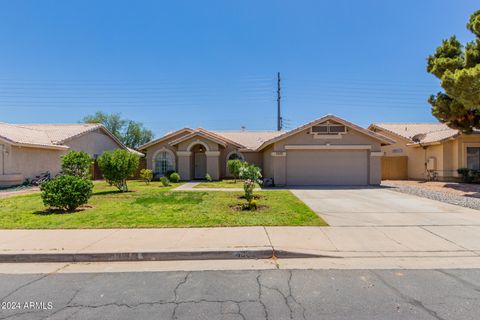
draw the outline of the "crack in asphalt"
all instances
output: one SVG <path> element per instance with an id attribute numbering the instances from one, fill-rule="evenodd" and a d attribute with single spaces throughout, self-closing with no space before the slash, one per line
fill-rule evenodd
<path id="1" fill-rule="evenodd" d="M 294 319 L 294 308 L 291 304 L 293 303 L 302 309 L 302 319 L 306 319 L 305 315 L 306 311 L 304 307 L 296 300 L 292 294 L 291 283 L 292 276 L 293 274 L 291 270 L 289 270 L 289 276 L 287 280 L 287 282 L 288 294 L 286 294 L 279 289 L 279 288 L 263 285 L 263 287 L 276 292 L 281 295 L 283 299 L 286 306 L 288 307 L 290 315 L 290 319 Z"/>
<path id="2" fill-rule="evenodd" d="M 240 303 L 236 303 L 234 304 L 237 308 L 235 312 L 224 312 L 223 308 L 224 304 L 225 303 L 222 303 L 221 308 L 221 314 L 224 315 L 239 315 L 243 320 L 247 320 L 247 319 L 243 313 L 241 312 L 241 308 Z"/>
<path id="3" fill-rule="evenodd" d="M 21 285 L 17 287 L 8 293 L 4 296 L 0 298 L 0 301 L 3 301 L 17 292 L 25 288 L 46 278 L 69 266 L 71 264 L 66 264 L 61 267 L 49 273 L 43 274 L 39 277 Z M 22 315 L 36 312 L 36 310 L 32 310 L 34 311 L 23 312 L 17 313 L 3 317 L 0 317 L 0 320 L 9 319 Z"/>
<path id="4" fill-rule="evenodd" d="M 293 270 L 271 273 L 267 271 L 258 270 L 249 272 L 249 278 L 253 295 L 234 297 L 219 296 L 204 299 L 202 294 L 194 295 L 190 298 L 182 296 L 198 284 L 196 272 L 181 272 L 171 281 L 167 290 L 161 291 L 167 295 L 160 300 L 155 300 L 155 297 L 142 299 L 138 301 L 114 302 L 108 302 L 96 304 L 93 298 L 80 293 L 87 291 L 94 278 L 103 275 L 99 273 L 93 273 L 88 277 L 82 277 L 72 283 L 68 283 L 69 289 L 63 296 L 59 309 L 48 311 L 49 315 L 42 313 L 39 318 L 46 319 L 54 316 L 71 319 L 82 315 L 82 311 L 91 310 L 100 310 L 93 313 L 102 314 L 110 310 L 101 308 L 122 308 L 115 311 L 119 313 L 146 306 L 165 306 L 161 310 L 165 309 L 165 318 L 172 319 L 183 318 L 183 311 L 193 312 L 200 307 L 220 314 L 220 317 L 233 317 L 244 320 L 252 316 L 249 312 L 255 312 L 256 318 L 265 319 L 273 319 L 277 317 L 271 312 L 277 312 L 280 305 L 285 317 L 291 319 L 307 319 L 307 312 L 308 300 L 303 301 L 304 297 L 298 289 L 298 285 L 302 285 L 303 278 L 299 270 Z M 386 288 L 386 292 L 390 291 L 404 303 L 408 305 L 405 310 L 415 308 L 438 320 L 446 320 L 431 307 L 435 308 L 436 303 L 429 303 L 427 307 L 423 302 L 405 293 L 382 272 L 370 270 L 369 272 Z M 445 270 L 434 270 L 451 278 L 476 292 L 480 292 L 479 286 Z M 47 274 L 23 284 L 9 292 L 5 297 L 8 297 L 21 290 L 27 290 L 30 285 L 52 275 Z M 30 314 L 39 310 L 30 310 L 26 312 L 11 314 L 0 319 L 12 319 Z M 480 298 L 469 296 L 466 291 L 465 297 L 450 295 L 449 297 L 472 301 L 478 301 Z M 320 315 L 330 315 L 339 311 L 334 306 L 334 312 L 322 313 L 317 310 L 315 314 Z M 442 300 L 436 304 L 443 304 Z M 134 313 L 140 311 L 135 309 Z M 204 303 L 205 305 L 195 305 Z"/>
<path id="5" fill-rule="evenodd" d="M 426 312 L 433 317 L 438 320 L 448 320 L 438 315 L 438 313 L 428 308 L 420 301 L 408 295 L 403 293 L 397 288 L 393 285 L 388 282 L 381 276 L 376 272 L 374 271 L 370 271 L 370 273 L 374 275 L 381 282 L 387 287 L 396 295 L 406 302 Z"/>
<path id="6" fill-rule="evenodd" d="M 264 311 L 265 317 L 265 319 L 269 320 L 269 316 L 267 307 L 263 301 L 262 298 L 262 285 L 260 280 L 261 274 L 261 272 L 258 272 L 256 279 L 258 287 L 258 301 L 262 307 Z"/>
<path id="7" fill-rule="evenodd" d="M 185 284 L 187 282 L 188 278 L 191 274 L 191 272 L 187 272 L 189 273 L 186 273 L 184 278 L 180 281 L 174 289 L 174 302 L 177 302 L 178 298 L 178 289 L 179 289 L 181 285 Z M 172 319 L 177 319 L 176 314 L 179 304 L 175 304 L 175 306 L 172 315 Z"/>

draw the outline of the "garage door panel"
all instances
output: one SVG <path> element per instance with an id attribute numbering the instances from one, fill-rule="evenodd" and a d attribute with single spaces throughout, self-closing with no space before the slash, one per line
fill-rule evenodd
<path id="1" fill-rule="evenodd" d="M 287 152 L 286 175 L 288 185 L 368 185 L 368 164 L 367 151 L 363 150 L 290 150 Z"/>

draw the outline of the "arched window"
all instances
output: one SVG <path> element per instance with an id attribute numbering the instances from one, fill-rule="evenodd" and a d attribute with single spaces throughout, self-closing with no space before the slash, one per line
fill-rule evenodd
<path id="1" fill-rule="evenodd" d="M 244 159 L 243 155 L 235 151 L 231 153 L 230 153 L 227 159 L 228 160 L 239 160 L 244 161 Z"/>
<path id="2" fill-rule="evenodd" d="M 154 174 L 162 176 L 166 174 L 166 172 L 175 170 L 174 159 L 172 153 L 167 151 L 161 151 L 156 154 L 154 162 Z"/>

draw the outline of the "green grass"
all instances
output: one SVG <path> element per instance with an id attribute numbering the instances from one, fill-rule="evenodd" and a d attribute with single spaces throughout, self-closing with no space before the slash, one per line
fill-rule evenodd
<path id="1" fill-rule="evenodd" d="M 236 188 L 243 189 L 243 181 L 241 180 L 236 180 L 236 183 L 232 178 L 231 180 L 225 179 L 226 180 L 207 182 L 202 182 L 194 187 L 195 188 Z"/>
<path id="2" fill-rule="evenodd" d="M 141 182 L 129 181 L 129 187 L 132 192 L 124 193 L 118 193 L 115 188 L 109 186 L 103 182 L 95 184 L 94 194 L 85 208 L 72 213 L 54 214 L 45 210 L 39 194 L 22 195 L 4 199 L 0 199 L 0 229 L 110 228 L 194 227 L 235 226 L 254 226 L 258 225 L 277 226 L 320 226 L 327 224 L 289 191 L 265 191 L 259 192 L 258 204 L 268 207 L 261 210 L 252 212 L 235 210 L 233 207 L 241 205 L 245 200 L 239 198 L 242 192 L 206 191 L 171 191 L 178 183 L 170 187 L 161 187 L 158 182 L 153 182 L 148 186 Z"/>

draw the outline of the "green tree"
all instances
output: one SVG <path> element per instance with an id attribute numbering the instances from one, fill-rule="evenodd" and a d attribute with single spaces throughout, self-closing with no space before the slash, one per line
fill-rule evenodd
<path id="1" fill-rule="evenodd" d="M 70 150 L 69 152 L 61 157 L 61 161 L 62 173 L 65 175 L 69 175 L 76 176 L 81 178 L 90 179 L 90 171 L 92 163 L 92 159 L 89 154 L 83 151 Z"/>
<path id="2" fill-rule="evenodd" d="M 432 114 L 441 122 L 447 124 L 450 128 L 458 129 L 466 133 L 470 133 L 475 128 L 480 128 L 480 10 L 472 14 L 468 23 L 467 27 L 477 38 L 463 46 L 454 35 L 450 39 L 443 40 L 442 45 L 437 48 L 435 53 L 428 57 L 427 71 L 441 80 L 441 85 L 445 92 L 440 92 L 430 97 L 429 102 L 432 106 Z"/>
<path id="3" fill-rule="evenodd" d="M 126 146 L 132 148 L 136 148 L 152 140 L 154 136 L 152 131 L 144 127 L 142 123 L 137 122 L 133 121 L 128 121 L 126 127 L 122 140 Z"/>
<path id="4" fill-rule="evenodd" d="M 122 119 L 121 114 L 117 113 L 107 114 L 98 110 L 95 114 L 84 117 L 82 121 L 86 123 L 101 123 L 113 134 L 128 147 L 133 149 L 137 148 L 141 145 L 146 143 L 154 138 L 153 132 L 150 130 L 144 127 L 142 123 L 133 121 L 132 120 Z"/>
<path id="5" fill-rule="evenodd" d="M 88 123 L 98 123 L 102 124 L 114 135 L 123 142 L 123 131 L 126 124 L 126 121 L 121 118 L 121 114 L 119 113 L 106 114 L 105 112 L 98 111 L 93 115 L 89 115 L 83 118 L 83 122 Z"/>
<path id="6" fill-rule="evenodd" d="M 234 181 L 236 184 L 236 180 L 239 178 L 240 170 L 241 166 L 242 168 L 243 162 L 240 160 L 236 159 L 234 160 L 228 160 L 227 162 L 227 166 L 230 173 L 234 177 Z"/>
<path id="7" fill-rule="evenodd" d="M 118 188 L 120 192 L 127 192 L 128 188 L 126 180 L 134 175 L 139 165 L 139 157 L 136 155 L 122 149 L 117 149 L 113 151 L 105 151 L 98 159 L 98 164 L 106 180 Z"/>

